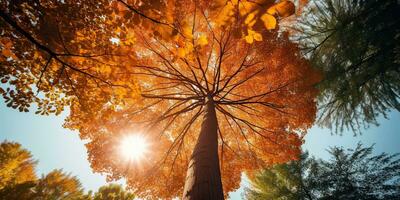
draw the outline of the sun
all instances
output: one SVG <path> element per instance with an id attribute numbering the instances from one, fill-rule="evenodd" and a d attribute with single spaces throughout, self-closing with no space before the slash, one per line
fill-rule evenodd
<path id="1" fill-rule="evenodd" d="M 143 158 L 143 157 L 146 153 L 148 150 L 148 144 L 146 140 L 143 136 L 142 136 L 138 134 L 134 135 L 128 135 L 121 139 L 120 146 L 120 152 L 125 159 L 138 161 Z"/>

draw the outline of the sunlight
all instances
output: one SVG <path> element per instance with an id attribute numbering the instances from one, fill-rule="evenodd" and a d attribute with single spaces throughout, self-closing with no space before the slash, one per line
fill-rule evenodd
<path id="1" fill-rule="evenodd" d="M 112 44 L 119 45 L 120 41 L 120 39 L 115 37 L 110 38 L 109 40 Z"/>
<path id="2" fill-rule="evenodd" d="M 148 149 L 148 144 L 146 140 L 143 136 L 139 135 L 135 134 L 137 135 L 129 135 L 125 137 L 121 140 L 120 146 L 120 150 L 123 157 L 128 160 L 134 160 L 139 161 L 146 153 Z"/>

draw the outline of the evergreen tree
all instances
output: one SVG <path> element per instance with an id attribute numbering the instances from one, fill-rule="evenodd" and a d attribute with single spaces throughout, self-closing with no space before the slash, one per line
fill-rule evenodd
<path id="1" fill-rule="evenodd" d="M 320 100 L 320 106 L 321 112 L 319 121 L 322 126 L 335 127 L 336 132 L 341 132 L 345 127 L 359 133 L 361 127 L 366 127 L 370 124 L 377 124 L 377 118 L 380 114 L 386 117 L 387 113 L 392 109 L 400 110 L 399 98 L 400 84 L 400 11 L 400 5 L 398 1 L 394 0 L 381 1 L 377 0 L 332 0 L 320 1 L 312 0 L 296 25 L 298 33 L 295 37 L 303 48 L 304 54 L 311 60 L 313 65 L 323 71 L 325 78 L 319 85 L 321 91 Z"/>
<path id="2" fill-rule="evenodd" d="M 351 149 L 347 151 L 342 148 L 336 147 L 330 149 L 331 159 L 327 161 L 316 159 L 304 154 L 299 161 L 290 162 L 286 164 L 276 165 L 270 168 L 265 169 L 255 174 L 251 178 L 251 188 L 246 188 L 246 198 L 252 200 L 264 199 L 279 200 L 303 199 L 312 200 L 345 200 L 349 199 L 356 200 L 400 199 L 400 159 L 397 158 L 398 154 L 389 155 L 384 153 L 374 156 L 372 154 L 373 147 L 362 147 L 360 143 L 355 149 Z"/>

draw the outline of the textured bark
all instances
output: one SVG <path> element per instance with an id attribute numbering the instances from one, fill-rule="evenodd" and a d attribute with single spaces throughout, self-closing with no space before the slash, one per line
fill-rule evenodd
<path id="1" fill-rule="evenodd" d="M 212 98 L 208 98 L 205 108 L 205 113 L 198 139 L 190 160 L 187 172 L 186 180 L 182 200 L 224 200 L 221 178 L 218 154 L 218 152 L 217 118 L 216 117 L 215 106 Z"/>

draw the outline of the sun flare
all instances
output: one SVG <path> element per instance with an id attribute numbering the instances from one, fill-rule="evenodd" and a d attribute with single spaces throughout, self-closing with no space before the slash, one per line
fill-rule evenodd
<path id="1" fill-rule="evenodd" d="M 122 155 L 125 159 L 138 161 L 139 160 L 145 155 L 148 150 L 148 144 L 146 140 L 143 136 L 137 135 L 131 135 L 124 137 L 121 141 L 120 146 L 120 150 Z"/>

